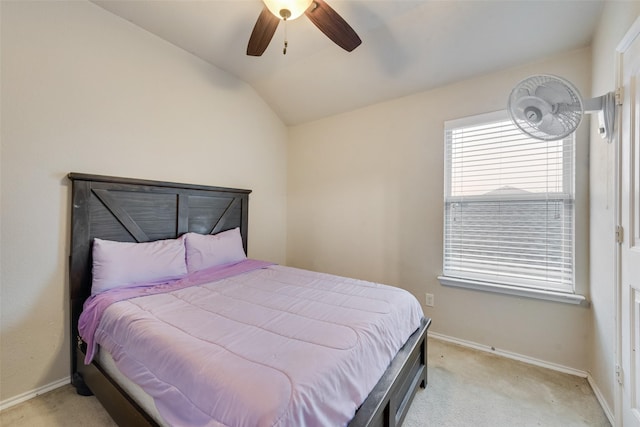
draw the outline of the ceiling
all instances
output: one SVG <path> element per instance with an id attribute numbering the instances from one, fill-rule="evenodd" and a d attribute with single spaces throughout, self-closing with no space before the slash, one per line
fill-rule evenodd
<path id="1" fill-rule="evenodd" d="M 281 22 L 270 45 L 261 57 L 250 57 L 245 54 L 248 40 L 256 20 L 263 7 L 261 0 L 93 0 L 94 3 L 245 81 L 256 90 L 287 125 L 299 124 L 385 100 L 423 91 L 475 76 L 527 63 L 566 51 L 589 46 L 605 0 L 326 0 L 358 33 L 363 43 L 350 54 L 334 44 L 304 16 L 286 23 L 288 46 L 287 55 L 282 55 L 285 27 Z"/>

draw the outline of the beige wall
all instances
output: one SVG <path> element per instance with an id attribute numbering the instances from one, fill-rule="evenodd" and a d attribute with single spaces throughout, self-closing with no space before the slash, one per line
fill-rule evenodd
<path id="1" fill-rule="evenodd" d="M 596 120 L 591 127 L 591 145 L 590 202 L 591 222 L 590 226 L 591 244 L 591 289 L 594 315 L 592 325 L 593 337 L 589 353 L 591 356 L 590 371 L 594 381 L 608 407 L 610 415 L 614 409 L 615 379 L 614 371 L 615 361 L 615 335 L 616 331 L 615 318 L 615 257 L 616 245 L 613 237 L 616 223 L 615 212 L 615 144 L 605 144 L 597 133 Z M 640 14 L 640 2 L 617 2 L 606 2 L 601 21 L 592 46 L 593 66 L 591 94 L 595 97 L 614 90 L 616 82 L 615 52 L 617 46 L 632 24 Z"/>
<path id="2" fill-rule="evenodd" d="M 1 177 L 1 402 L 69 376 L 67 264 L 69 233 L 69 184 L 65 176 L 69 171 L 253 189 L 250 200 L 249 256 L 281 262 L 285 260 L 286 182 L 286 127 L 248 85 L 88 2 L 2 2 L 1 65 L 2 90 Z"/>
<path id="3" fill-rule="evenodd" d="M 591 326 L 591 312 L 588 308 L 558 303 L 441 286 L 436 278 L 441 271 L 442 256 L 443 186 L 443 121 L 503 109 L 511 89 L 522 78 L 535 73 L 551 73 L 567 77 L 582 91 L 589 93 L 591 58 L 588 48 L 531 65 L 485 76 L 438 89 L 370 106 L 359 110 L 291 128 L 289 141 L 288 182 L 288 222 L 287 261 L 294 266 L 393 284 L 411 291 L 423 303 L 425 292 L 435 294 L 435 308 L 423 307 L 426 315 L 433 319 L 432 331 L 562 366 L 585 371 L 588 367 L 587 345 Z M 588 292 L 588 119 L 579 129 L 577 143 L 577 282 L 581 292 Z"/>
<path id="4" fill-rule="evenodd" d="M 303 267 L 393 284 L 409 289 L 423 302 L 425 292 L 435 293 L 435 308 L 422 307 L 434 321 L 432 331 L 590 372 L 606 404 L 613 408 L 614 321 L 613 268 L 613 146 L 603 143 L 591 125 L 590 172 L 588 166 L 588 121 L 580 127 L 578 162 L 578 283 L 592 301 L 592 309 L 440 286 L 436 279 L 441 270 L 442 224 L 443 121 L 501 109 L 512 86 L 524 76 L 541 72 L 559 74 L 573 81 L 586 96 L 603 94 L 614 86 L 614 48 L 640 11 L 638 2 L 607 2 L 592 50 L 581 50 L 537 63 L 376 105 L 292 128 L 288 131 L 252 89 L 244 83 L 91 4 L 72 2 L 0 2 L 1 44 L 0 273 L 1 300 L 0 377 L 0 403 L 68 376 L 68 343 L 67 264 L 69 229 L 68 184 L 64 176 L 71 171 L 238 187 L 252 189 L 249 256 Z"/>

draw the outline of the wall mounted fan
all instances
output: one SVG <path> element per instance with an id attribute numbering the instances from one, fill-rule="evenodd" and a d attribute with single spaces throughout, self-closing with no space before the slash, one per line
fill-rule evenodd
<path id="1" fill-rule="evenodd" d="M 615 115 L 615 96 L 612 91 L 600 97 L 583 100 L 578 90 L 569 82 L 559 77 L 551 75 L 537 75 L 526 78 L 516 85 L 510 94 L 507 110 L 512 120 L 524 133 L 537 139 L 552 141 L 562 139 L 574 132 L 581 122 L 584 112 L 592 113 L 598 111 L 600 135 L 610 141 L 613 131 Z"/>
<path id="2" fill-rule="evenodd" d="M 322 0 L 263 0 L 265 6 L 260 14 L 254 27 L 247 46 L 247 55 L 254 56 L 261 56 L 269 44 L 281 20 L 287 21 L 296 18 L 304 13 L 311 21 L 317 27 L 330 39 L 339 46 L 350 52 L 361 44 L 361 39 L 346 21 L 326 3 Z M 287 41 L 283 53 L 286 53 Z"/>

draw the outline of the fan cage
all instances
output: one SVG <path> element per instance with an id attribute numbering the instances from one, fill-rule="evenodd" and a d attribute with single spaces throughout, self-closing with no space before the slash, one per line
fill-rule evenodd
<path id="1" fill-rule="evenodd" d="M 530 136 L 540 140 L 551 141 L 563 139 L 575 131 L 582 121 L 583 113 L 583 102 L 579 91 L 572 83 L 558 76 L 546 74 L 542 74 L 526 78 L 518 83 L 512 91 L 509 98 L 507 111 L 512 121 L 521 131 Z M 517 100 L 524 96 L 535 96 L 536 89 L 551 82 L 563 85 L 569 90 L 567 92 L 571 98 L 571 104 L 562 103 L 557 105 L 557 111 L 553 112 L 555 118 L 562 127 L 562 131 L 551 133 L 539 128 L 536 124 L 522 118 L 516 116 L 514 107 Z"/>

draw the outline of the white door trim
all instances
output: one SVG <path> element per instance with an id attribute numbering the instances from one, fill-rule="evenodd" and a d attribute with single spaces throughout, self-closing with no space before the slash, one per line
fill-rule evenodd
<path id="1" fill-rule="evenodd" d="M 621 427 L 623 418 L 622 411 L 622 403 L 623 393 L 622 384 L 617 381 L 618 373 L 618 367 L 622 367 L 622 286 L 621 275 L 622 271 L 621 258 L 621 252 L 622 246 L 618 243 L 615 256 L 615 301 L 616 305 L 615 312 L 616 335 L 615 350 L 615 365 L 613 374 L 617 384 L 615 387 L 614 400 L 614 415 L 616 427 Z M 615 146 L 615 187 L 615 216 L 617 225 L 622 225 L 622 185 L 621 154 L 620 156 L 622 137 L 622 115 L 618 112 L 616 119 Z M 616 77 L 615 87 L 618 88 L 623 85 L 623 69 L 622 58 L 623 54 L 630 46 L 635 39 L 640 36 L 640 17 L 638 17 L 631 26 L 616 48 L 615 57 Z"/>

